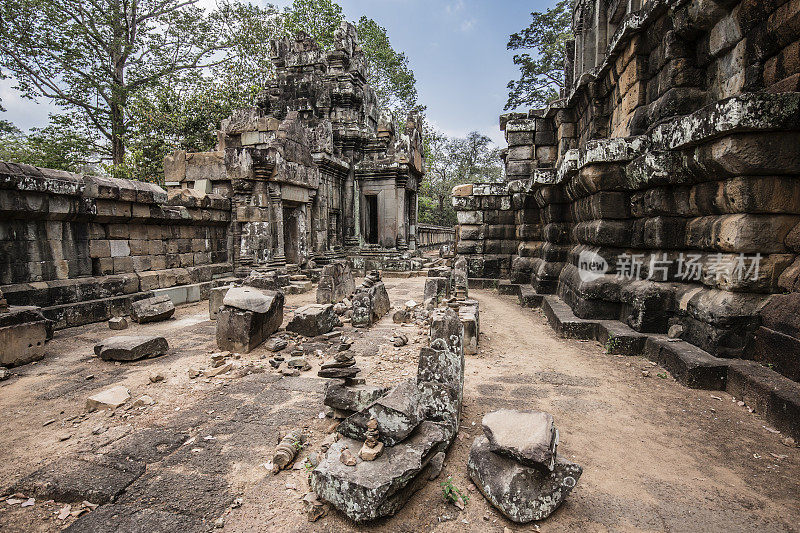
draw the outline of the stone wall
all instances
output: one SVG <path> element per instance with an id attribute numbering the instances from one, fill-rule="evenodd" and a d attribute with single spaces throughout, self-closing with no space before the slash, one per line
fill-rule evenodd
<path id="1" fill-rule="evenodd" d="M 131 301 L 161 292 L 169 293 L 176 303 L 203 297 L 214 279 L 230 272 L 228 233 L 230 221 L 230 201 L 217 195 L 177 190 L 169 194 L 156 185 L 140 182 L 80 175 L 17 164 L 0 162 L 0 290 L 10 305 L 37 305 L 60 328 L 92 322 L 127 313 Z"/>
<path id="2" fill-rule="evenodd" d="M 457 252 L 468 259 L 471 277 L 500 278 L 528 286 L 540 294 L 556 294 L 579 319 L 618 320 L 637 333 L 665 334 L 667 330 L 716 357 L 756 359 L 793 380 L 798 380 L 798 331 L 793 324 L 800 308 L 796 297 L 800 276 L 800 95 L 797 91 L 798 64 L 788 56 L 800 37 L 800 3 L 789 1 L 650 1 L 619 16 L 619 3 L 577 1 L 574 59 L 565 96 L 546 109 L 502 116 L 501 121 L 509 146 L 504 155 L 508 183 L 455 187 L 452 200 L 459 217 Z"/>
<path id="3" fill-rule="evenodd" d="M 429 249 L 438 247 L 444 244 L 452 244 L 454 241 L 454 228 L 450 227 L 436 226 L 424 224 L 419 224 L 417 228 L 417 247 L 420 249 Z"/>

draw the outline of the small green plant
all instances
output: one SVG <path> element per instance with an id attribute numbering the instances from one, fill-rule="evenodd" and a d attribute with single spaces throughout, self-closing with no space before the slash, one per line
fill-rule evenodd
<path id="1" fill-rule="evenodd" d="M 605 349 L 607 354 L 611 354 L 621 346 L 621 342 L 619 338 L 616 337 L 612 334 L 608 339 L 605 344 Z"/>
<path id="2" fill-rule="evenodd" d="M 469 500 L 469 496 L 465 494 L 453 484 L 451 477 L 448 476 L 447 480 L 441 482 L 443 496 L 445 500 L 455 505 L 462 510 Z"/>
<path id="3" fill-rule="evenodd" d="M 662 372 L 657 374 L 658 377 L 663 379 L 667 379 L 667 377 L 668 377 L 666 372 Z"/>

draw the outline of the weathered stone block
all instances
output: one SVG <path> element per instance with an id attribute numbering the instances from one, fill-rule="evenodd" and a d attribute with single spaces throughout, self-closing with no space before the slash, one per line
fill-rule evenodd
<path id="1" fill-rule="evenodd" d="M 388 446 L 394 446 L 407 438 L 423 419 L 423 415 L 419 400 L 419 393 L 415 380 L 406 380 L 397 385 L 385 395 L 376 400 L 367 408 L 350 416 L 339 425 L 337 431 L 346 437 L 364 441 L 367 424 L 372 417 L 378 421 L 379 440 Z"/>
<path id="2" fill-rule="evenodd" d="M 317 303 L 337 303 L 350 296 L 355 291 L 355 284 L 350 265 L 347 261 L 335 261 L 323 267 L 318 284 L 316 299 Z"/>
<path id="3" fill-rule="evenodd" d="M 94 350 L 95 354 L 105 361 L 132 361 L 140 359 L 155 357 L 166 354 L 169 348 L 167 341 L 164 337 L 154 336 L 117 336 L 109 338 L 95 345 Z"/>
<path id="4" fill-rule="evenodd" d="M 295 332 L 308 337 L 315 337 L 327 333 L 340 324 L 340 322 L 334 311 L 334 306 L 331 304 L 309 304 L 296 310 L 292 319 L 286 327 L 287 331 Z"/>
<path id="5" fill-rule="evenodd" d="M 148 298 L 131 303 L 131 317 L 134 322 L 140 323 L 145 323 L 165 320 L 173 316 L 176 308 L 168 296 L 155 296 L 157 297 Z"/>
<path id="6" fill-rule="evenodd" d="M 223 304 L 218 313 L 216 338 L 219 349 L 242 353 L 248 353 L 276 331 L 280 326 L 283 320 L 284 294 L 278 291 L 262 291 L 258 289 L 246 287 L 234 287 L 229 290 L 223 299 Z"/>

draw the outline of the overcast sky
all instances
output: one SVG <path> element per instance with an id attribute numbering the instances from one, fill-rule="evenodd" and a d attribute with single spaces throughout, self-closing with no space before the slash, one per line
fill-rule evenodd
<path id="1" fill-rule="evenodd" d="M 554 4 L 556 0 L 338 0 L 348 19 L 356 20 L 362 15 L 368 16 L 386 28 L 393 47 L 406 53 L 417 78 L 417 84 L 421 103 L 427 106 L 427 115 L 436 126 L 448 135 L 462 136 L 474 129 L 505 145 L 497 122 L 507 98 L 506 85 L 518 72 L 512 60 L 513 53 L 506 50 L 508 35 L 528 25 L 530 12 L 545 9 Z M 8 80 L 0 80 L 0 97 L 8 112 L 0 115 L 24 130 L 34 126 L 46 126 L 48 113 L 56 109 L 47 100 L 35 103 L 21 99 L 13 90 Z M 273 4 L 284 6 L 291 4 L 290 0 L 273 0 Z M 215 0 L 200 0 L 206 5 L 213 5 Z"/>

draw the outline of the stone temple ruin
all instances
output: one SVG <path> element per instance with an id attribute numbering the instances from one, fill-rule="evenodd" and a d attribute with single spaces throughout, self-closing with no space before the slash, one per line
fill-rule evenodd
<path id="1" fill-rule="evenodd" d="M 797 435 L 800 430 L 800 335 L 795 325 L 800 307 L 800 180 L 800 74 L 797 61 L 797 3 L 781 1 L 623 1 L 577 0 L 573 12 L 575 39 L 568 44 L 563 97 L 544 109 L 504 115 L 499 120 L 509 145 L 503 155 L 507 182 L 456 186 L 452 200 L 459 217 L 457 253 L 467 261 L 473 282 L 518 294 L 524 306 L 541 306 L 555 329 L 567 336 L 601 340 L 611 353 L 646 354 L 690 387 L 725 390 L 746 401 L 776 427 Z"/>
<path id="2" fill-rule="evenodd" d="M 301 35 L 272 42 L 272 60 L 276 74 L 254 107 L 240 110 L 222 123 L 217 151 L 204 153 L 177 152 L 164 160 L 167 185 L 225 197 L 231 200 L 231 239 L 237 244 L 230 259 L 236 271 L 246 274 L 251 268 L 278 267 L 288 264 L 325 263 L 349 254 L 358 269 L 408 261 L 405 251 L 417 249 L 417 190 L 424 173 L 420 118 L 412 114 L 405 123 L 395 124 L 392 117 L 379 108 L 374 91 L 366 84 L 364 58 L 352 25 L 343 25 L 336 33 L 334 51 L 322 51 L 311 38 Z"/>
<path id="3" fill-rule="evenodd" d="M 347 527 L 400 514 L 415 492 L 426 492 L 425 513 L 405 512 L 401 528 L 436 527 L 458 510 L 460 522 L 482 530 L 502 519 L 521 524 L 547 519 L 566 501 L 586 469 L 607 468 L 553 519 L 565 529 L 607 529 L 615 524 L 602 507 L 619 514 L 646 504 L 605 493 L 621 462 L 637 464 L 624 478 L 629 493 L 640 475 L 679 517 L 707 512 L 695 496 L 710 487 L 745 503 L 724 511 L 752 527 L 765 504 L 739 489 L 775 484 L 794 475 L 789 454 L 770 453 L 769 478 L 757 470 L 667 464 L 671 477 L 682 468 L 699 488 L 668 482 L 639 462 L 654 461 L 652 448 L 619 462 L 620 442 L 635 448 L 642 435 L 621 426 L 632 396 L 645 390 L 589 343 L 582 351 L 540 328 L 538 313 L 509 320 L 510 301 L 481 288 L 517 296 L 524 307 L 540 307 L 552 327 L 562 336 L 599 341 L 610 355 L 643 355 L 668 372 L 686 387 L 726 391 L 774 427 L 727 412 L 664 414 L 669 427 L 657 435 L 684 454 L 700 456 L 719 444 L 717 461 L 772 449 L 750 426 L 786 436 L 781 444 L 793 448 L 800 437 L 800 180 L 799 3 L 791 0 L 575 0 L 563 96 L 545 109 L 504 115 L 506 182 L 457 185 L 452 198 L 459 222 L 456 232 L 417 224 L 417 190 L 424 175 L 420 118 L 411 115 L 403 126 L 382 113 L 364 76 L 363 56 L 352 25 L 342 25 L 329 52 L 302 34 L 270 43 L 276 75 L 252 108 L 237 111 L 222 123 L 215 152 L 175 153 L 165 159 L 167 187 L 0 162 L 0 366 L 0 380 L 22 398 L 11 452 L 24 459 L 1 494 L 0 528 L 11 520 L 60 520 L 71 531 L 179 530 L 244 529 L 287 529 L 287 520 L 330 518 L 327 528 Z M 737 427 L 698 447 L 696 421 Z M 659 396 L 702 408 L 703 400 L 674 393 L 664 371 Z M 32 460 L 18 452 L 34 439 L 53 455 Z M 560 410 L 564 441 L 551 414 L 528 408 L 541 404 Z M 53 418 L 28 407 L 31 397 L 59 415 Z M 442 244 L 438 258 L 419 252 Z M 695 489 L 683 500 L 670 494 Z M 45 357 L 59 343 L 60 357 Z"/>

